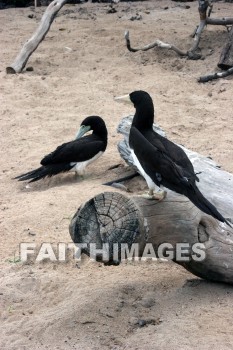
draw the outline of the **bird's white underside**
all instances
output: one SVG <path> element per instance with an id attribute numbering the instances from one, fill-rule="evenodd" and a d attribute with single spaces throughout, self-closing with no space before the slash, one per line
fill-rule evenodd
<path id="1" fill-rule="evenodd" d="M 74 167 L 69 171 L 74 171 L 78 173 L 79 175 L 83 176 L 85 173 L 86 167 L 91 163 L 98 159 L 103 153 L 101 150 L 99 153 L 98 153 L 92 158 L 86 161 L 82 162 L 73 162 L 69 164 Z"/>
<path id="2" fill-rule="evenodd" d="M 135 154 L 133 149 L 131 149 L 131 153 L 133 160 L 134 165 L 136 166 L 140 173 L 144 178 L 145 179 L 150 190 L 156 191 L 160 191 L 160 189 L 152 180 L 148 174 L 146 174 L 146 173 L 142 167 L 136 155 Z"/>

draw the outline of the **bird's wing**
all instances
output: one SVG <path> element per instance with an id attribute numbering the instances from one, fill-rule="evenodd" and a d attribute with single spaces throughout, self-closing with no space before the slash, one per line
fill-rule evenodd
<path id="1" fill-rule="evenodd" d="M 172 159 L 174 161 L 179 165 L 181 166 L 186 170 L 191 173 L 195 176 L 194 169 L 192 164 L 190 160 L 184 150 L 180 147 L 171 141 L 159 135 L 162 143 L 166 150 L 166 152 Z"/>
<path id="2" fill-rule="evenodd" d="M 193 165 L 187 155 L 182 148 L 175 144 L 171 141 L 155 132 L 156 131 L 152 131 L 145 135 L 145 136 L 151 144 L 155 147 L 160 151 L 167 155 L 174 163 L 183 168 L 183 172 L 185 176 L 190 178 L 191 179 L 199 181 L 199 180 L 194 171 Z"/>
<path id="3" fill-rule="evenodd" d="M 105 150 L 105 145 L 103 141 L 94 137 L 90 137 L 93 135 L 88 135 L 90 136 L 83 137 L 79 139 L 66 143 L 62 144 L 61 146 L 57 147 L 57 149 L 51 153 L 45 156 L 41 161 L 41 165 L 46 165 L 62 163 L 77 162 L 82 162 L 90 159 L 94 157 L 98 153 Z"/>
<path id="4" fill-rule="evenodd" d="M 165 154 L 152 145 L 135 127 L 132 127 L 130 133 L 130 142 L 135 154 L 145 171 L 151 178 L 154 182 L 158 184 L 157 172 L 161 175 L 161 183 L 166 187 L 189 198 L 192 203 L 205 213 L 212 216 L 222 222 L 224 222 L 231 227 L 231 225 L 218 211 L 213 204 L 208 201 L 199 190 L 195 183 L 186 177 L 182 167 L 178 165 Z"/>
<path id="5" fill-rule="evenodd" d="M 153 145 L 134 127 L 132 127 L 130 133 L 130 142 L 132 149 L 133 147 L 134 152 L 145 171 L 151 178 L 154 182 L 158 184 L 157 174 L 161 174 L 162 183 L 166 184 L 165 186 L 178 192 L 182 194 L 182 185 L 190 187 L 190 183 L 182 167 L 176 164 L 167 154 L 163 152 L 158 148 Z"/>

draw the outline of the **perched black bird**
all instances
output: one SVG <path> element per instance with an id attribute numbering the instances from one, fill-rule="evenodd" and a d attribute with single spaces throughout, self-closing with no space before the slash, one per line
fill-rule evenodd
<path id="1" fill-rule="evenodd" d="M 149 188 L 149 193 L 145 197 L 151 199 L 163 199 L 166 195 L 166 191 L 155 193 L 156 185 L 159 187 L 162 185 L 172 190 L 189 198 L 191 202 L 204 212 L 212 216 L 222 222 L 226 222 L 229 225 L 227 221 L 207 199 L 202 194 L 196 185 L 196 181 L 200 181 L 194 171 L 193 165 L 182 148 L 160 135 L 153 130 L 154 112 L 153 102 L 149 94 L 143 91 L 135 91 L 130 94 L 125 96 L 117 97 L 116 100 L 129 101 L 133 103 L 136 109 L 129 135 L 129 144 L 133 160 L 139 171 L 146 181 Z"/>
<path id="2" fill-rule="evenodd" d="M 63 172 L 74 171 L 80 175 L 84 175 L 86 167 L 101 156 L 107 147 L 107 129 L 104 120 L 98 116 L 89 116 L 83 120 L 74 140 L 63 144 L 57 147 L 55 151 L 45 156 L 40 163 L 42 166 L 34 170 L 16 177 L 20 181 L 30 180 L 29 182 L 37 181 L 47 176 L 50 177 Z M 86 133 L 92 129 L 92 134 L 81 137 Z"/>

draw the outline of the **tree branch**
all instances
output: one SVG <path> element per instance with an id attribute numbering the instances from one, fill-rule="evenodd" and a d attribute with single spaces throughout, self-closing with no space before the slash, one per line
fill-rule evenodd
<path id="1" fill-rule="evenodd" d="M 200 18 L 200 22 L 197 28 L 194 33 L 194 43 L 192 47 L 187 51 L 182 50 L 172 44 L 165 43 L 158 39 L 152 43 L 141 47 L 137 47 L 133 48 L 131 45 L 129 37 L 129 31 L 125 31 L 125 37 L 127 49 L 132 52 L 142 51 L 146 51 L 155 47 L 159 47 L 167 49 L 172 50 L 182 57 L 187 57 L 194 60 L 201 58 L 201 54 L 196 53 L 201 39 L 201 35 L 204 29 L 207 24 L 218 25 L 228 25 L 233 24 L 233 18 L 211 19 L 209 17 L 211 13 L 213 6 L 211 2 L 207 0 L 198 0 L 199 7 L 198 8 Z M 207 11 L 209 7 L 208 16 L 207 15 Z"/>
<path id="2" fill-rule="evenodd" d="M 208 24 L 213 25 L 221 25 L 225 26 L 229 25 L 233 25 L 233 18 L 232 18 L 228 17 L 230 18 L 224 18 L 220 19 L 214 18 L 207 18 L 206 21 L 207 26 Z"/>
<path id="3" fill-rule="evenodd" d="M 209 81 L 217 79 L 226 77 L 233 74 L 233 67 L 230 68 L 226 71 L 222 72 L 218 72 L 210 74 L 205 76 L 201 76 L 198 80 L 198 82 L 204 83 Z"/>
<path id="4" fill-rule="evenodd" d="M 125 34 L 126 45 L 129 51 L 133 52 L 142 51 L 146 51 L 150 49 L 155 47 L 159 47 L 169 49 L 175 51 L 178 55 L 183 56 L 187 56 L 187 52 L 181 50 L 175 46 L 171 44 L 165 43 L 160 40 L 156 40 L 156 41 L 150 44 L 140 47 L 132 48 L 131 45 L 129 37 L 129 31 L 126 31 Z"/>
<path id="5" fill-rule="evenodd" d="M 36 49 L 40 43 L 44 38 L 49 30 L 52 23 L 56 15 L 61 8 L 68 0 L 53 0 L 47 8 L 42 18 L 38 28 L 30 39 L 25 43 L 20 52 L 13 63 L 8 67 L 6 69 L 7 74 L 14 74 L 19 73 L 22 71 L 31 55 Z"/>

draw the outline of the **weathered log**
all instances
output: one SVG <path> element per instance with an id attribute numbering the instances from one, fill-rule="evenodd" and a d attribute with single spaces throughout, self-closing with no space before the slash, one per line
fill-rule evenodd
<path id="1" fill-rule="evenodd" d="M 209 280 L 233 284 L 233 231 L 227 227 L 201 212 L 186 198 L 169 191 L 167 198 L 161 202 L 151 201 L 138 197 L 129 198 L 119 193 L 108 192 L 97 195 L 86 203 L 77 211 L 70 224 L 70 234 L 74 243 L 87 246 L 82 250 L 88 255 L 100 261 L 109 262 L 117 262 L 125 257 L 125 253 L 128 249 L 131 254 L 134 249 L 134 259 L 139 257 L 146 258 L 166 257 L 168 253 L 171 259 L 199 277 Z M 179 248 L 183 245 L 186 250 L 185 254 L 180 254 Z M 203 255 L 195 254 L 195 249 L 201 249 Z M 103 252 L 96 255 L 95 249 L 103 249 Z M 202 259 L 197 262 L 196 257 Z M 162 251 L 167 247 L 168 251 Z"/>
<path id="2" fill-rule="evenodd" d="M 159 251 L 162 243 L 166 243 L 175 250 L 179 244 L 186 243 L 188 247 L 185 257 L 187 261 L 181 261 L 177 250 L 172 259 L 194 274 L 205 279 L 233 284 L 233 230 L 202 212 L 197 208 L 185 197 L 168 190 L 168 196 L 161 202 L 147 200 L 140 197 L 127 197 L 119 193 L 106 192 L 96 196 L 80 207 L 70 223 L 70 234 L 75 243 L 87 244 L 83 251 L 92 257 L 94 249 L 104 249 L 106 254 L 97 256 L 100 261 L 117 261 L 123 259 L 126 244 L 129 250 L 135 248 L 135 256 L 142 257 L 148 256 L 148 251 L 153 249 L 157 257 L 160 257 Z M 199 188 L 205 195 L 218 209 L 223 215 L 233 222 L 233 175 L 222 170 L 210 159 L 183 148 L 193 163 L 196 171 L 201 171 Z M 121 156 L 128 164 L 132 164 L 128 142 L 128 133 L 133 117 L 125 117 L 120 124 L 117 130 L 124 135 L 124 140 L 120 142 L 118 148 Z M 201 244 L 206 259 L 198 261 L 193 258 L 193 246 Z M 157 131 L 164 135 L 163 131 L 156 126 L 154 126 Z M 91 243 L 97 245 L 93 249 Z"/>
<path id="3" fill-rule="evenodd" d="M 217 66 L 223 70 L 228 70 L 228 69 L 233 67 L 233 25 L 229 33 L 229 37 L 228 42 L 223 49 L 221 53 L 220 60 Z"/>
<path id="4" fill-rule="evenodd" d="M 36 49 L 40 43 L 44 38 L 49 30 L 52 23 L 56 15 L 61 8 L 68 0 L 53 0 L 47 8 L 42 18 L 38 28 L 30 39 L 25 43 L 20 52 L 17 56 L 14 62 L 8 67 L 6 69 L 7 74 L 14 74 L 19 73 L 22 71 L 31 55 Z"/>

